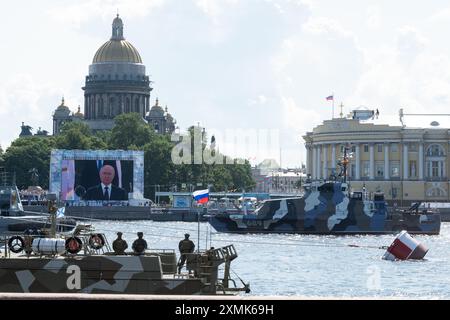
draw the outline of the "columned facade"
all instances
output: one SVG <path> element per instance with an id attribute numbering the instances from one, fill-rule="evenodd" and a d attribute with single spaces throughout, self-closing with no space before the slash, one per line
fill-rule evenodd
<path id="1" fill-rule="evenodd" d="M 422 142 L 420 142 L 419 145 L 419 180 L 423 180 L 424 178 L 424 146 Z"/>
<path id="2" fill-rule="evenodd" d="M 409 164 L 408 149 L 408 145 L 409 144 L 405 143 L 403 145 L 403 179 L 406 180 L 408 179 L 409 175 Z"/>
<path id="3" fill-rule="evenodd" d="M 149 110 L 150 96 L 151 89 L 149 77 L 146 74 L 146 70 L 139 53 L 130 42 L 126 41 L 124 37 L 123 26 L 122 20 L 117 16 L 113 21 L 111 38 L 97 50 L 92 63 L 89 67 L 89 75 L 86 76 L 84 89 L 84 116 L 87 123 L 93 130 L 104 130 L 111 129 L 113 125 L 113 120 L 118 114 L 136 112 L 144 119 Z"/>
<path id="4" fill-rule="evenodd" d="M 161 134 L 169 134 L 176 130 L 176 121 L 168 111 L 167 106 L 163 109 L 157 102 L 150 110 L 150 94 L 152 90 L 149 78 L 146 74 L 146 68 L 137 49 L 124 38 L 124 25 L 118 14 L 112 24 L 112 32 L 110 40 L 104 43 L 96 52 L 89 69 L 89 74 L 85 77 L 84 96 L 84 115 L 78 107 L 78 112 L 71 112 L 68 106 L 64 106 L 64 101 L 55 110 L 53 116 L 53 135 L 58 135 L 64 123 L 72 121 L 81 121 L 86 124 L 94 131 L 111 130 L 114 126 L 114 118 L 121 114 L 128 113 L 136 113 L 154 128 L 155 132 Z"/>
<path id="5" fill-rule="evenodd" d="M 323 174 L 322 172 L 322 178 L 327 179 L 329 175 L 328 174 L 328 164 L 327 166 L 328 158 L 327 145 L 323 144 L 325 145 L 322 145 L 323 160 L 322 165 Z"/>
<path id="6" fill-rule="evenodd" d="M 361 176 L 360 169 L 360 160 L 361 162 L 360 155 L 360 147 L 358 143 L 355 143 L 355 172 L 355 177 L 358 181 L 359 180 Z"/>
<path id="7" fill-rule="evenodd" d="M 384 178 L 385 180 L 389 180 L 390 178 L 390 168 L 389 163 L 390 159 L 389 154 L 389 143 L 385 143 L 384 146 Z"/>
<path id="8" fill-rule="evenodd" d="M 370 144 L 369 145 L 369 178 L 370 180 L 374 180 L 375 176 L 374 170 L 375 170 L 374 150 L 374 144 L 372 143 Z"/>
<path id="9" fill-rule="evenodd" d="M 319 179 L 328 178 L 332 172 L 341 172 L 337 165 L 343 146 L 351 145 L 351 155 L 350 164 L 347 169 L 347 177 L 353 189 L 365 187 L 370 192 L 380 191 L 384 193 L 388 201 L 401 202 L 406 205 L 414 201 L 443 201 L 450 202 L 450 182 L 449 175 L 450 159 L 448 155 L 450 148 L 450 129 L 430 128 L 407 128 L 400 126 L 378 125 L 368 122 L 362 122 L 356 119 L 339 118 L 326 121 L 305 134 L 303 138 L 309 147 L 307 150 L 309 159 L 306 166 L 313 166 L 307 169 L 313 179 Z"/>
<path id="10" fill-rule="evenodd" d="M 332 149 L 331 153 L 332 151 L 331 160 L 331 168 L 333 173 L 336 173 L 336 144 L 333 143 L 332 145 Z"/>
<path id="11" fill-rule="evenodd" d="M 321 173 L 321 146 L 317 146 L 316 150 L 317 156 L 316 173 L 316 178 L 318 179 L 322 178 Z"/>

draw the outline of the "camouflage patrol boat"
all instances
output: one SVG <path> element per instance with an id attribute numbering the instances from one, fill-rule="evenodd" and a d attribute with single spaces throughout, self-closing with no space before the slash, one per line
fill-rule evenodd
<path id="1" fill-rule="evenodd" d="M 242 282 L 242 286 L 238 287 L 235 280 L 230 277 L 230 264 L 238 255 L 233 245 L 187 254 L 186 272 L 177 273 L 177 260 L 175 251 L 170 249 L 146 250 L 140 255 L 117 250 L 116 245 L 112 251 L 104 234 L 93 232 L 89 226 L 79 225 L 73 234 L 65 235 L 55 233 L 55 218 L 53 214 L 52 227 L 47 236 L 18 235 L 1 239 L 5 246 L 0 255 L 0 292 L 60 293 L 147 294 L 182 295 L 218 295 L 235 294 L 241 291 L 249 292 L 249 285 Z M 222 275 L 218 268 L 224 266 Z"/>
<path id="2" fill-rule="evenodd" d="M 41 228 L 47 228 L 51 226 L 47 215 L 32 212 L 32 213 L 25 212 L 22 205 L 19 192 L 16 185 L 12 184 L 0 185 L 0 234 L 5 234 L 29 231 L 35 232 Z M 59 217 L 57 220 L 57 230 L 64 232 L 74 230 L 76 224 L 76 220 L 63 217 Z"/>
<path id="3" fill-rule="evenodd" d="M 336 181 L 315 181 L 305 187 L 305 194 L 300 197 L 267 200 L 252 214 L 218 214 L 211 216 L 209 222 L 218 232 L 241 233 L 287 233 L 341 235 L 348 234 L 392 234 L 404 230 L 412 234 L 424 234 L 437 235 L 440 231 L 440 215 L 423 211 L 419 213 L 418 206 L 413 207 L 403 212 L 390 210 L 387 205 L 383 193 L 374 193 L 372 200 L 366 192 L 349 192 L 349 187 L 346 182 Z"/>

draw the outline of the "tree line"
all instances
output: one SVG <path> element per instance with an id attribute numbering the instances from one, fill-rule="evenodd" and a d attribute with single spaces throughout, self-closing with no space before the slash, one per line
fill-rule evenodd
<path id="1" fill-rule="evenodd" d="M 0 167 L 4 167 L 5 171 L 15 173 L 16 183 L 20 189 L 24 189 L 32 184 L 30 170 L 36 169 L 39 174 L 39 185 L 48 190 L 49 184 L 50 155 L 52 149 L 85 150 L 105 150 L 109 149 L 136 150 L 144 150 L 144 193 L 145 197 L 153 198 L 155 190 L 190 191 L 196 189 L 209 187 L 211 191 L 249 191 L 254 187 L 255 183 L 252 177 L 250 164 L 247 160 L 233 159 L 225 164 L 207 164 L 203 161 L 199 164 L 186 163 L 182 164 L 175 164 L 172 160 L 172 150 L 177 142 L 173 142 L 168 134 L 158 134 L 136 113 L 120 114 L 115 119 L 115 127 L 109 131 L 92 132 L 88 126 L 81 122 L 69 122 L 64 124 L 59 135 L 55 136 L 34 136 L 20 137 L 12 142 L 10 146 L 4 151 L 0 148 Z M 206 133 L 202 131 L 201 149 L 215 155 L 216 150 L 208 150 Z M 190 138 L 201 128 L 192 126 L 184 138 Z M 194 158 L 194 148 L 189 151 Z"/>

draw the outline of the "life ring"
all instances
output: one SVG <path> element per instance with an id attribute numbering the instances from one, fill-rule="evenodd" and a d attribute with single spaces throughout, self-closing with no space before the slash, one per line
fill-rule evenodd
<path id="1" fill-rule="evenodd" d="M 105 244 L 105 241 L 102 235 L 100 234 L 92 234 L 89 239 L 89 245 L 92 249 L 97 250 L 101 249 Z"/>
<path id="2" fill-rule="evenodd" d="M 74 254 L 78 253 L 81 250 L 82 246 L 82 241 L 77 237 L 71 237 L 67 239 L 66 238 L 65 247 L 68 253 Z"/>
<path id="3" fill-rule="evenodd" d="M 18 236 L 13 236 L 8 240 L 8 244 L 9 250 L 13 252 L 14 253 L 19 253 L 24 250 L 25 244 L 25 243 L 22 237 Z"/>

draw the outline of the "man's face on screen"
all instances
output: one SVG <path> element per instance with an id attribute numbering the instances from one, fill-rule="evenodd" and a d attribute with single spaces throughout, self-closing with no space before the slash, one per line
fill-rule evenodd
<path id="1" fill-rule="evenodd" d="M 106 165 L 102 167 L 100 171 L 100 179 L 103 184 L 107 185 L 111 184 L 115 176 L 115 171 L 113 167 L 109 165 Z"/>

